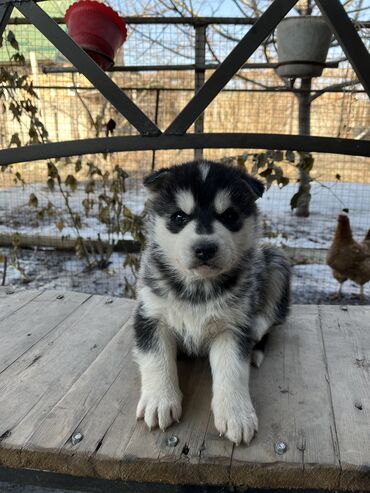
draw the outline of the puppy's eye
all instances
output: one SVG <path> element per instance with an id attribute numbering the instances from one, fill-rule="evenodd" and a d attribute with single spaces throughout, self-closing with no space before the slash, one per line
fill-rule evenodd
<path id="1" fill-rule="evenodd" d="M 189 216 L 185 213 L 183 211 L 179 210 L 180 211 L 176 211 L 171 217 L 171 221 L 178 225 L 182 225 L 189 221 Z"/>
<path id="2" fill-rule="evenodd" d="M 228 224 L 234 223 L 238 220 L 239 216 L 236 210 L 232 208 L 229 208 L 223 212 L 220 216 L 220 218 L 223 222 L 230 223 Z"/>

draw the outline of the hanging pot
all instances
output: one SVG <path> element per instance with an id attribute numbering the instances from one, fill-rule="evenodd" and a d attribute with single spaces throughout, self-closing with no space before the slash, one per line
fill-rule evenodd
<path id="1" fill-rule="evenodd" d="M 288 78 L 308 78 L 320 76 L 325 66 L 326 59 L 330 44 L 332 32 L 330 27 L 322 17 L 312 16 L 300 16 L 298 17 L 288 17 L 282 20 L 278 26 L 276 31 L 277 39 L 278 63 L 276 70 L 281 77 Z"/>
<path id="2" fill-rule="evenodd" d="M 86 51 L 103 70 L 106 70 L 113 66 L 115 55 L 126 39 L 127 35 L 127 31 L 125 23 L 119 15 L 110 7 L 102 3 L 92 0 L 80 0 L 69 7 L 65 14 L 65 21 L 68 29 L 68 33 L 73 40 Z"/>

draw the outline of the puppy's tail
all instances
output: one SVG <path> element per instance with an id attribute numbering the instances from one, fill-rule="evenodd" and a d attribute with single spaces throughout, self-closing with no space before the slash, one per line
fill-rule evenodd
<path id="1" fill-rule="evenodd" d="M 251 364 L 256 368 L 260 368 L 264 358 L 265 347 L 267 343 L 269 334 L 265 334 L 259 342 L 255 344 L 255 345 L 252 352 L 251 359 Z"/>

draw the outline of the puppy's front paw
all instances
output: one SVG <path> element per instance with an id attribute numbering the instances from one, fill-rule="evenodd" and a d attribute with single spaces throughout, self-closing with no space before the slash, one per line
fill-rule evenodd
<path id="1" fill-rule="evenodd" d="M 156 392 L 142 392 L 140 400 L 138 404 L 136 413 L 137 419 L 144 419 L 147 426 L 151 429 L 157 426 L 163 431 L 176 421 L 178 422 L 181 416 L 182 410 L 181 402 L 182 396 L 180 391 L 173 390 L 173 391 L 165 393 L 160 391 Z"/>
<path id="2" fill-rule="evenodd" d="M 214 415 L 215 427 L 221 435 L 225 435 L 228 439 L 237 444 L 244 443 L 249 444 L 258 429 L 258 420 L 254 409 L 249 397 L 237 397 L 229 395 L 214 396 L 212 403 L 212 410 Z"/>

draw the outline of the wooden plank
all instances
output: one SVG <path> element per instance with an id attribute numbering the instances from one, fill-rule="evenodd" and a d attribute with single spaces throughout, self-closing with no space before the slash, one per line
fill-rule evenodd
<path id="1" fill-rule="evenodd" d="M 72 445 L 70 441 L 65 444 L 61 452 L 65 461 L 69 461 L 69 467 L 73 474 L 93 476 L 97 475 L 112 479 L 120 479 L 119 462 L 123 457 L 111 452 L 126 445 L 130 438 L 136 425 L 135 410 L 139 394 L 140 384 L 137 371 L 133 371 L 133 362 L 131 356 L 132 343 L 127 345 L 127 356 L 122 358 L 120 371 L 117 377 L 102 398 L 88 412 L 77 427 L 83 432 L 84 439 L 76 445 Z"/>
<path id="2" fill-rule="evenodd" d="M 85 294 L 77 293 L 65 293 L 63 294 L 59 291 L 49 291 L 42 293 L 38 296 L 33 295 L 34 299 L 21 307 L 6 318 L 0 322 L 0 337 L 1 341 L 0 350 L 0 389 L 6 381 L 5 376 L 1 374 L 21 356 L 62 322 L 90 296 Z M 58 296 L 64 297 L 58 300 Z"/>
<path id="3" fill-rule="evenodd" d="M 0 458 L 4 463 L 8 460 L 14 460 L 5 448 L 11 445 L 15 449 L 20 447 L 35 430 L 56 404 L 104 348 L 130 316 L 130 312 L 127 308 L 128 304 L 126 300 L 116 300 L 110 304 L 106 304 L 106 298 L 97 296 L 88 300 L 53 332 L 38 345 L 28 351 L 21 365 L 16 368 L 12 375 L 8 375 L 6 383 L 0 396 L 1 419 L 0 424 L 0 435 L 4 435 L 1 444 L 4 448 Z"/>
<path id="4" fill-rule="evenodd" d="M 201 359 L 179 360 L 179 370 L 180 386 L 184 395 L 183 404 L 183 414 L 180 423 L 172 425 L 165 433 L 157 429 L 150 432 L 143 421 L 138 421 L 127 445 L 114 451 L 116 457 L 123 457 L 119 470 L 120 479 L 141 481 L 144 476 L 148 482 L 165 482 L 170 484 L 183 483 L 192 483 L 200 481 L 202 472 L 197 465 L 210 413 L 210 374 L 207 361 Z M 176 447 L 169 447 L 166 440 L 170 437 L 176 437 L 178 441 Z M 138 393 L 133 410 L 135 412 L 138 397 Z M 107 449 L 110 444 L 107 440 Z M 107 452 L 112 455 L 111 451 Z"/>
<path id="5" fill-rule="evenodd" d="M 83 434 L 83 444 L 89 436 L 89 443 L 92 444 L 88 426 L 85 419 L 92 409 L 96 408 L 120 375 L 125 366 L 126 372 L 132 345 L 132 333 L 130 324 L 126 323 L 109 342 L 93 362 L 49 412 L 49 413 L 41 422 L 28 420 L 25 427 L 23 421 L 13 432 L 6 445 L 12 447 L 22 447 L 22 463 L 49 469 L 55 469 L 70 474 L 82 469 L 82 461 L 91 468 L 90 457 L 95 451 L 104 435 L 106 428 L 93 449 L 89 449 L 89 454 L 82 454 L 76 445 L 71 445 L 71 436 L 77 430 Z M 128 317 L 130 314 L 130 308 L 131 302 L 123 304 Z M 104 420 L 104 414 L 99 414 L 100 421 Z M 120 389 L 122 394 L 123 384 Z M 99 406 L 100 411 L 104 410 Z"/>
<path id="6" fill-rule="evenodd" d="M 319 307 L 322 324 L 322 331 L 327 360 L 338 440 L 341 465 L 342 469 L 340 487 L 349 490 L 370 490 L 370 343 L 370 306 L 350 306 L 345 310 L 339 306 Z"/>
<path id="7" fill-rule="evenodd" d="M 10 315 L 18 310 L 35 298 L 40 295 L 41 291 L 29 290 L 17 291 L 13 292 L 13 289 L 8 287 L 4 287 L 0 286 L 0 321 L 4 320 Z"/>
<path id="8" fill-rule="evenodd" d="M 295 306 L 291 318 L 283 327 L 279 327 L 272 333 L 267 349 L 266 358 L 261 368 L 252 375 L 251 384 L 251 392 L 259 420 L 259 432 L 249 447 L 241 446 L 234 448 L 232 460 L 231 479 L 233 484 L 252 487 L 287 488 L 335 488 L 338 484 L 340 474 L 334 423 L 331 407 L 330 391 L 326 377 L 326 367 L 319 323 L 318 310 L 316 306 Z M 274 444 L 279 441 L 287 443 L 287 452 L 283 455 L 277 455 L 274 450 Z"/>
<path id="9" fill-rule="evenodd" d="M 104 297 L 93 297 L 38 342 L 4 372 L 6 376 L 0 396 L 0 461 L 4 466 L 43 469 L 75 475 L 134 481 L 179 484 L 217 484 L 240 488 L 369 489 L 369 468 L 370 454 L 368 440 L 370 399 L 369 372 L 370 339 L 369 335 L 370 307 L 357 307 L 342 311 L 337 307 L 295 306 L 288 324 L 274 331 L 267 349 L 266 359 L 261 369 L 252 371 L 251 391 L 259 419 L 259 433 L 250 446 L 235 446 L 217 435 L 210 412 L 211 382 L 208 361 L 196 359 L 179 363 L 180 382 L 184 397 L 184 411 L 182 421 L 163 433 L 157 430 L 149 432 L 142 421 L 136 423 L 135 412 L 140 386 L 138 370 L 131 357 L 132 333 L 128 319 L 136 303 L 118 299 L 107 305 Z M 287 452 L 279 457 L 274 450 L 274 444 L 281 440 L 287 443 Z M 83 441 L 73 446 L 69 439 L 74 430 L 82 431 Z M 174 435 L 179 439 L 177 447 L 170 448 L 165 440 Z M 49 303 L 38 303 L 42 311 L 49 311 Z"/>
<path id="10" fill-rule="evenodd" d="M 214 418 L 213 413 L 210 413 L 205 435 L 204 435 L 201 453 L 199 454 L 198 461 L 202 471 L 203 471 L 203 482 L 206 476 L 211 484 L 230 483 L 230 471 L 234 446 L 234 444 L 220 436 L 214 425 Z M 212 384 L 211 375 L 209 375 L 209 399 L 211 402 L 212 396 Z"/>
<path id="11" fill-rule="evenodd" d="M 180 424 L 166 431 L 164 439 L 160 445 L 159 460 L 163 463 L 172 463 L 177 465 L 177 470 L 170 473 L 169 480 L 179 475 L 181 481 L 202 483 L 208 474 L 204 469 L 198 466 L 200 456 L 204 447 L 204 439 L 211 415 L 212 381 L 208 359 L 186 359 L 180 362 L 179 369 L 180 384 L 183 395 L 183 413 Z M 177 447 L 168 447 L 167 440 L 175 435 L 179 441 Z"/>

